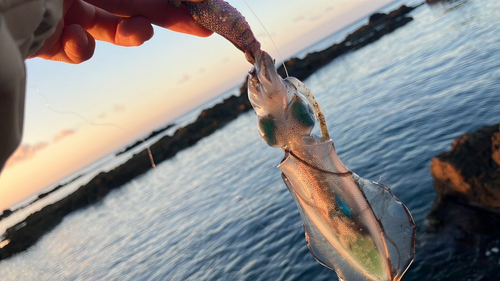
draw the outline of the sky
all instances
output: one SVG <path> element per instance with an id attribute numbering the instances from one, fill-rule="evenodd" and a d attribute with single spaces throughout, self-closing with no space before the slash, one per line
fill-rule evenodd
<path id="1" fill-rule="evenodd" d="M 244 55 L 229 42 L 217 34 L 204 39 L 155 27 L 155 36 L 140 47 L 120 47 L 98 41 L 93 59 L 78 65 L 73 65 L 36 58 L 26 60 L 27 76 L 25 122 L 22 142 L 0 175 L 0 211 L 5 209 L 46 188 L 104 156 L 166 124 L 176 117 L 242 83 L 251 67 L 246 61 Z M 284 60 L 323 38 L 388 4 L 394 0 L 246 0 L 253 12 L 249 10 L 243 0 L 226 0 L 245 16 L 263 49 L 279 61 L 279 57 L 273 44 L 262 26 L 264 25 Z"/>

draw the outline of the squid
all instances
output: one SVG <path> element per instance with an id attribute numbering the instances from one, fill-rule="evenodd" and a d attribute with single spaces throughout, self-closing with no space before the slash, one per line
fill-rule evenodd
<path id="1" fill-rule="evenodd" d="M 340 160 L 336 153 L 333 141 L 329 135 L 324 115 L 310 90 L 300 81 L 293 77 L 282 79 L 278 74 L 274 65 L 274 61 L 268 53 L 262 51 L 255 53 L 255 63 L 248 79 L 248 96 L 257 116 L 260 135 L 269 146 L 280 148 L 284 151 L 284 158 L 278 166 L 282 173 L 282 177 L 297 206 L 304 225 L 306 239 L 310 252 L 322 264 L 335 270 L 340 280 L 400 280 L 412 262 L 415 256 L 415 244 L 416 226 L 409 211 L 393 194 L 389 189 L 378 183 L 364 179 L 349 170 Z M 320 125 L 321 136 L 310 135 L 317 120 Z"/>
<path id="2" fill-rule="evenodd" d="M 261 50 L 260 44 L 255 38 L 245 18 L 233 7 L 223 0 L 205 0 L 201 2 L 171 2 L 177 6 L 182 4 L 186 5 L 198 25 L 211 30 L 226 38 L 245 54 L 246 58 L 253 66 L 248 79 L 248 97 L 256 114 L 259 133 L 265 142 L 271 147 L 280 148 L 284 151 L 284 157 L 278 167 L 282 173 L 282 177 L 298 209 L 304 225 L 306 239 L 310 251 L 317 261 L 336 272 L 340 280 L 400 280 L 415 258 L 415 246 L 416 226 L 409 211 L 393 194 L 389 189 L 381 184 L 364 179 L 349 170 L 340 160 L 336 153 L 333 141 L 330 137 L 324 115 L 310 90 L 300 81 L 293 77 L 281 78 L 277 72 L 272 57 L 266 52 Z M 311 134 L 317 121 L 322 136 L 316 136 Z"/>

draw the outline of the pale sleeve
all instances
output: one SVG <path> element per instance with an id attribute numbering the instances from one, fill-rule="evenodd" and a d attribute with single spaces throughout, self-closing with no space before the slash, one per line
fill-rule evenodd
<path id="1" fill-rule="evenodd" d="M 9 157 L 14 151 L 21 141 L 23 129 L 25 96 L 26 74 L 24 60 L 42 46 L 44 41 L 53 33 L 62 15 L 62 0 L 0 0 L 0 172 Z"/>

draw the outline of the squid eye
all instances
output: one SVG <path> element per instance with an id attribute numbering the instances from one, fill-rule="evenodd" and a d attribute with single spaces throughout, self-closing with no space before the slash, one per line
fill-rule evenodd
<path id="1" fill-rule="evenodd" d="M 270 146 L 277 146 L 278 142 L 276 136 L 276 126 L 275 122 L 272 118 L 268 117 L 259 118 L 258 127 L 262 137 L 266 143 Z"/>
<path id="2" fill-rule="evenodd" d="M 290 108 L 292 115 L 295 119 L 307 127 L 314 126 L 315 122 L 313 115 L 310 111 L 308 105 L 309 104 L 304 103 L 299 97 L 295 96 L 294 97 L 291 104 Z"/>

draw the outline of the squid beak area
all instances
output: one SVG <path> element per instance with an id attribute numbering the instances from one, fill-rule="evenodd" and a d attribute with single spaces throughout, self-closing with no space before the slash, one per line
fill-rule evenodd
<path id="1" fill-rule="evenodd" d="M 273 58 L 266 52 L 263 52 L 258 54 L 256 58 L 255 68 L 257 69 L 257 75 L 261 78 L 259 79 L 264 79 L 272 83 L 276 82 L 278 78 L 280 78 L 276 70 L 275 66 L 275 62 Z"/>
<path id="2" fill-rule="evenodd" d="M 252 51 L 250 50 L 246 50 L 245 52 L 245 56 L 248 62 L 253 65 L 256 66 L 258 65 L 265 55 L 267 55 L 267 53 L 259 49 L 257 50 Z"/>
<path id="3" fill-rule="evenodd" d="M 245 52 L 246 57 L 249 62 L 253 65 L 252 69 L 249 73 L 251 77 L 250 78 L 251 83 L 252 81 L 253 86 L 255 86 L 259 84 L 259 75 L 258 75 L 262 69 L 261 62 L 263 58 L 263 51 L 259 50 L 260 51 L 252 52 Z"/>
<path id="4" fill-rule="evenodd" d="M 276 71 L 274 64 L 274 61 L 268 53 L 259 50 L 258 52 L 254 53 L 254 57 L 255 61 L 254 61 L 252 70 L 248 73 L 252 76 L 250 76 L 250 81 L 252 86 L 256 87 L 263 82 L 267 85 L 273 83 L 271 82 L 276 80 L 279 76 Z"/>
<path id="5" fill-rule="evenodd" d="M 245 56 L 247 61 L 251 64 L 254 65 L 255 63 L 255 56 L 249 52 L 245 52 Z"/>
<path id="6" fill-rule="evenodd" d="M 253 43 L 248 46 L 246 46 L 241 49 L 245 54 L 247 60 L 250 64 L 254 65 L 265 52 L 261 50 L 261 46 L 260 42 L 259 42 L 254 39 L 255 40 Z"/>

